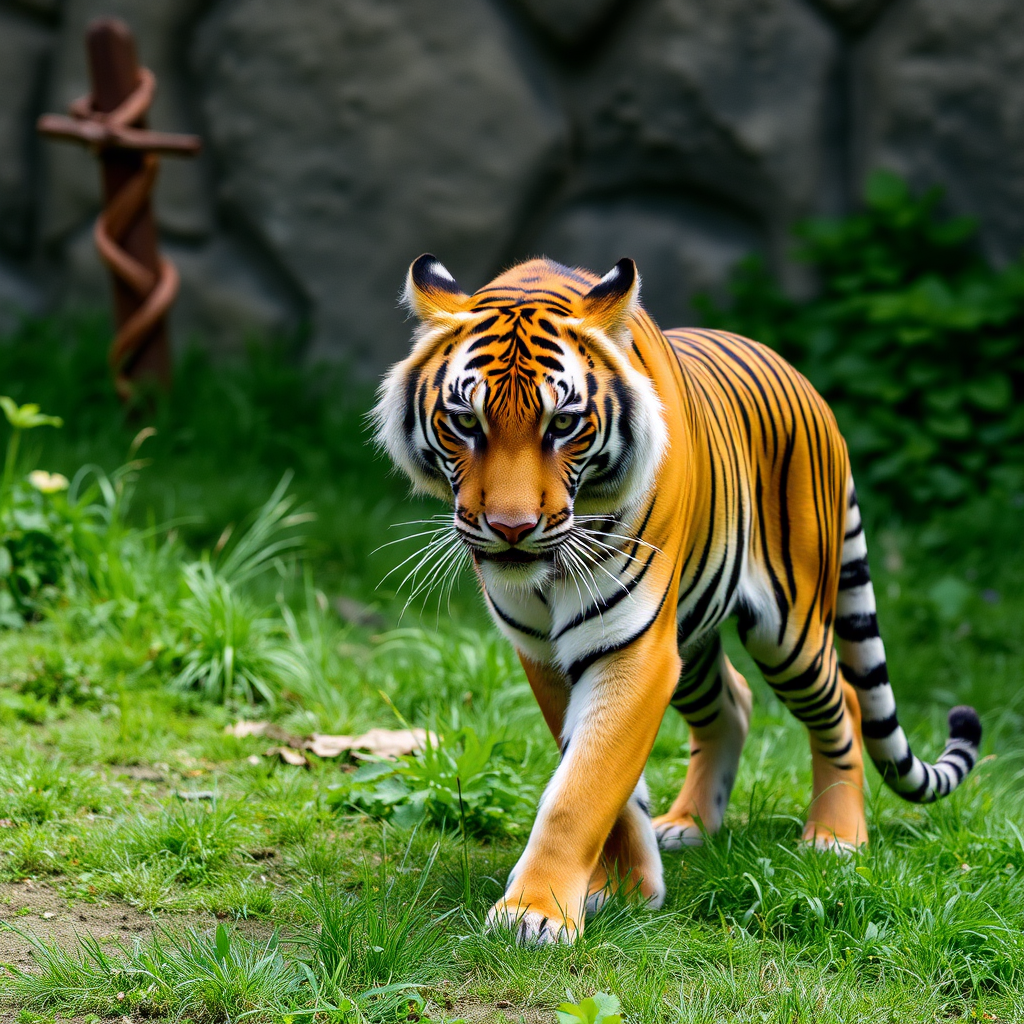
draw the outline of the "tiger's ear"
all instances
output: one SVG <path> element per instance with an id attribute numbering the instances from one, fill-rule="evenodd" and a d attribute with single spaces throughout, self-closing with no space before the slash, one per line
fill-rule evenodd
<path id="1" fill-rule="evenodd" d="M 628 317 L 636 309 L 639 300 L 640 280 L 634 260 L 623 257 L 583 298 L 584 321 L 600 329 L 613 338 L 617 338 Z"/>
<path id="2" fill-rule="evenodd" d="M 419 320 L 429 320 L 439 315 L 452 314 L 464 309 L 469 297 L 464 293 L 448 270 L 432 254 L 423 254 L 411 264 L 402 296 L 402 301 Z"/>

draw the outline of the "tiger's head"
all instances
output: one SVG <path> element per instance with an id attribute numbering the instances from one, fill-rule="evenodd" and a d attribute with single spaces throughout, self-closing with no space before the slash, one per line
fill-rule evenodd
<path id="1" fill-rule="evenodd" d="M 603 278 L 541 259 L 518 265 L 472 295 L 463 293 L 450 273 L 432 255 L 423 255 L 409 269 L 403 300 L 419 322 L 409 357 L 393 366 L 381 386 L 373 415 L 378 440 L 418 490 L 454 503 L 454 528 L 486 576 L 512 586 L 540 587 L 570 559 L 589 523 L 627 521 L 650 490 L 668 440 L 661 405 L 650 378 L 631 363 L 631 323 L 638 315 L 639 278 L 633 260 L 623 259 Z"/>

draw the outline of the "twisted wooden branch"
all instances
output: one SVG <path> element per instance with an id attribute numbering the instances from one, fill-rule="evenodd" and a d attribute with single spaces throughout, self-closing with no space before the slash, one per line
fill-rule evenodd
<path id="1" fill-rule="evenodd" d="M 90 26 L 88 37 L 92 62 L 93 94 L 75 100 L 69 107 L 71 116 L 43 115 L 37 126 L 44 135 L 87 145 L 104 163 L 107 203 L 95 223 L 93 235 L 98 252 L 114 278 L 118 298 L 118 328 L 108 356 L 118 395 L 126 402 L 134 395 L 133 371 L 146 350 L 158 337 L 166 350 L 164 318 L 178 291 L 179 278 L 174 265 L 156 252 L 150 201 L 159 166 L 158 153 L 184 156 L 197 154 L 201 141 L 194 136 L 154 132 L 144 126 L 157 84 L 151 70 L 136 65 L 132 35 L 123 23 L 107 19 Z M 124 82 L 134 83 L 113 109 L 101 110 L 95 98 L 101 88 L 116 93 Z M 145 221 L 151 240 L 128 237 Z M 107 69 L 97 54 L 105 55 L 114 67 Z M 117 154 L 133 154 L 128 160 Z"/>

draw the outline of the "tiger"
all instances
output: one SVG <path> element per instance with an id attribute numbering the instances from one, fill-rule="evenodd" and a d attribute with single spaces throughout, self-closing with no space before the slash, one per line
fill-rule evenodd
<path id="1" fill-rule="evenodd" d="M 384 376 L 372 414 L 377 441 L 418 491 L 451 503 L 450 536 L 468 552 L 490 616 L 514 647 L 561 757 L 543 793 L 524 849 L 486 920 L 490 928 L 508 928 L 519 943 L 572 942 L 613 891 L 632 894 L 659 908 L 666 897 L 661 853 L 699 844 L 722 826 L 751 719 L 752 691 L 722 649 L 721 626 L 734 615 L 740 640 L 773 691 L 809 732 L 813 785 L 801 841 L 821 849 L 854 852 L 869 842 L 864 803 L 864 749 L 890 788 L 907 801 L 929 803 L 955 790 L 978 760 L 982 724 L 973 708 L 962 706 L 948 712 L 949 740 L 934 765 L 915 756 L 899 723 L 878 624 L 863 526 L 847 450 L 833 414 L 806 378 L 768 347 L 730 332 L 691 328 L 662 331 L 640 303 L 640 277 L 634 260 L 623 258 L 603 277 L 540 257 L 513 266 L 470 296 L 435 257 L 425 253 L 408 270 L 402 299 L 416 321 L 411 352 Z M 643 771 L 668 705 L 682 715 L 689 729 L 689 761 L 681 791 L 665 812 L 653 818 Z"/>

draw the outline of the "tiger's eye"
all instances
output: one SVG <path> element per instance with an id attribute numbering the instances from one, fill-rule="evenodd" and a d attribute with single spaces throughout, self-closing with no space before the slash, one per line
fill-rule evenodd
<path id="1" fill-rule="evenodd" d="M 573 424 L 575 417 L 569 414 L 560 414 L 553 417 L 552 424 L 557 431 L 568 431 Z"/>
<path id="2" fill-rule="evenodd" d="M 455 416 L 458 426 L 467 431 L 471 431 L 476 429 L 478 425 L 478 419 L 474 414 L 466 413 L 462 413 Z"/>

